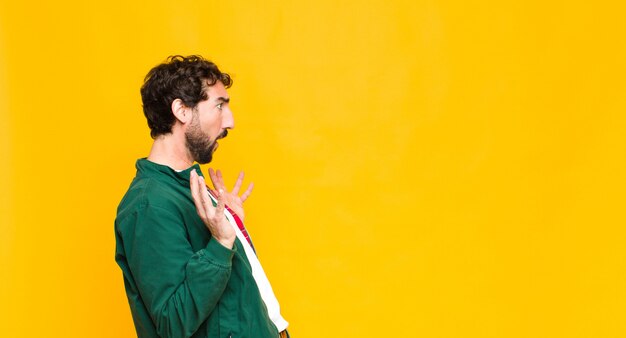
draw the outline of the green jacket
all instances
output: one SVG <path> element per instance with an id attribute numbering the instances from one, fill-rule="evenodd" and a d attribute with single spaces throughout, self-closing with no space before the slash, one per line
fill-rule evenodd
<path id="1" fill-rule="evenodd" d="M 138 337 L 252 337 L 257 338 L 278 337 L 278 331 L 268 316 L 267 310 L 259 292 L 241 242 L 237 239 L 231 251 L 215 240 L 197 214 L 190 192 L 189 180 L 191 170 L 196 170 L 198 174 L 202 174 L 197 164 L 181 172 L 140 158 L 136 163 L 137 173 L 118 208 L 115 222 L 116 250 L 115 260 L 122 270 L 127 295 Z"/>

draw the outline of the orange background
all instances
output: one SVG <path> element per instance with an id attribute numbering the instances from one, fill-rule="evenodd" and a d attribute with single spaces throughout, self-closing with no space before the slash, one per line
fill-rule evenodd
<path id="1" fill-rule="evenodd" d="M 223 169 L 231 183 L 242 168 L 257 186 L 247 205 L 247 224 L 295 337 L 626 337 L 625 216 L 623 212 L 626 164 L 626 61 L 624 5 L 616 1 L 417 1 L 256 1 L 234 2 L 185 1 L 126 1 L 87 2 L 66 0 L 36 2 L 0 1 L 0 304 L 0 337 L 134 337 L 134 330 L 119 268 L 115 265 L 113 223 L 116 207 L 134 174 L 134 160 L 147 155 L 152 140 L 141 110 L 139 88 L 147 71 L 171 54 L 203 54 L 235 77 L 231 95 L 236 127 L 220 145 L 213 166 Z"/>

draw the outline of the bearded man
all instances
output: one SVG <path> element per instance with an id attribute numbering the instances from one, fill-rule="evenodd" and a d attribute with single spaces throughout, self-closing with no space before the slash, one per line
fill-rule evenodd
<path id="1" fill-rule="evenodd" d="M 118 208 L 115 222 L 116 250 L 115 258 L 123 273 L 126 292 L 138 337 L 288 337 L 287 323 L 280 313 L 280 307 L 269 282 L 260 264 L 243 223 L 244 215 L 243 203 L 251 193 L 252 184 L 239 196 L 244 176 L 242 171 L 232 189 L 227 189 L 220 171 L 208 170 L 214 190 L 208 188 L 198 164 L 209 163 L 222 138 L 234 127 L 234 118 L 229 106 L 230 99 L 226 89 L 232 85 L 231 76 L 220 71 L 215 64 L 199 56 L 173 56 L 148 72 L 141 90 L 143 109 L 154 141 L 149 156 L 136 161 L 137 173 Z"/>

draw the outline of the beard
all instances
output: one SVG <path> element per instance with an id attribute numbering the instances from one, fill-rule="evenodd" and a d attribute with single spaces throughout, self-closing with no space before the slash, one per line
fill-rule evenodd
<path id="1" fill-rule="evenodd" d="M 217 146 L 216 140 L 226 137 L 228 133 L 226 129 L 219 135 L 215 139 L 211 140 L 209 135 L 202 131 L 199 121 L 198 115 L 195 113 L 191 123 L 185 134 L 186 146 L 194 161 L 203 164 L 210 163 L 212 159 L 212 155 Z"/>

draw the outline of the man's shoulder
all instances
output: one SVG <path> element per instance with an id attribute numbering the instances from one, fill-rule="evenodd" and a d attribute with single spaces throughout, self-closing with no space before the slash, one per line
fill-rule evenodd
<path id="1" fill-rule="evenodd" d="M 117 209 L 117 220 L 125 219 L 128 215 L 139 212 L 148 208 L 153 209 L 159 209 L 166 212 L 175 212 L 179 207 L 182 201 L 186 199 L 184 191 L 181 187 L 175 187 L 170 184 L 149 176 L 145 177 L 139 176 L 134 178 L 127 191 L 121 201 Z"/>
<path id="2" fill-rule="evenodd" d="M 121 256 L 127 251 L 149 242 L 169 241 L 175 238 L 187 238 L 187 225 L 184 214 L 191 214 L 183 189 L 174 189 L 165 182 L 157 178 L 145 176 L 139 176 L 134 178 L 118 207 L 114 225 L 116 241 Z"/>

